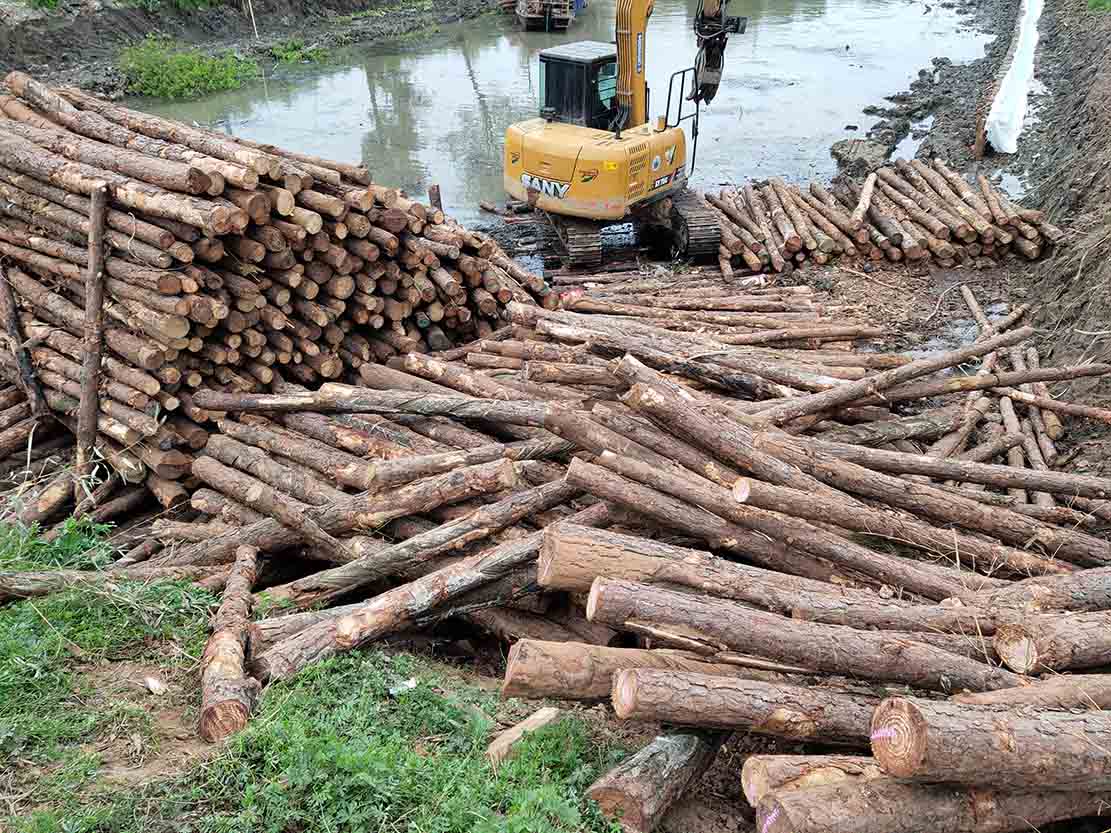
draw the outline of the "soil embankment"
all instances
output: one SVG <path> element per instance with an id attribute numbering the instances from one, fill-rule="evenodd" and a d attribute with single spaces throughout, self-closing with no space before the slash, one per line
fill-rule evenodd
<path id="1" fill-rule="evenodd" d="M 163 36 L 212 52 L 230 50 L 246 57 L 267 57 L 272 46 L 291 37 L 299 37 L 307 44 L 328 50 L 366 42 L 382 41 L 411 36 L 449 22 L 475 17 L 496 7 L 496 0 L 456 0 L 440 4 L 427 0 L 253 0 L 254 19 L 260 36 L 256 39 L 252 22 L 240 3 L 215 3 L 208 8 L 183 10 L 170 3 L 138 4 L 129 2 L 99 3 L 89 0 L 63 3 L 57 11 L 29 11 L 22 0 L 0 0 L 6 22 L 0 23 L 0 75 L 17 68 L 47 79 L 60 80 L 107 95 L 122 94 L 123 79 L 115 64 L 121 48 L 151 35 Z"/>

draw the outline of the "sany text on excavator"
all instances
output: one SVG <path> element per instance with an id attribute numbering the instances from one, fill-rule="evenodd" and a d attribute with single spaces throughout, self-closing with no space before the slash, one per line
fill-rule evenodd
<path id="1" fill-rule="evenodd" d="M 504 184 L 508 194 L 545 212 L 557 230 L 572 266 L 596 265 L 602 261 L 602 228 L 632 218 L 639 227 L 666 228 L 674 255 L 692 258 L 717 256 L 720 234 L 715 216 L 686 187 L 696 157 L 699 105 L 712 100 L 720 83 L 728 34 L 744 32 L 746 19 L 724 15 L 728 0 L 701 0 L 693 26 L 699 48 L 694 66 L 672 73 L 664 115 L 648 125 L 650 94 L 646 79 L 646 31 L 654 0 L 617 0 L 616 45 L 584 40 L 540 52 L 540 117 L 509 126 L 505 137 Z M 691 122 L 692 147 L 689 168 L 684 122 Z"/>

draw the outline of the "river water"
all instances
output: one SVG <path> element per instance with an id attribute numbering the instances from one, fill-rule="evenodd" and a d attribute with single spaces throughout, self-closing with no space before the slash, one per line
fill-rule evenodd
<path id="1" fill-rule="evenodd" d="M 386 46 L 362 45 L 340 53 L 328 64 L 284 67 L 241 89 L 187 102 L 138 101 L 137 107 L 312 154 L 343 160 L 363 159 L 378 182 L 399 186 L 422 198 L 431 183 L 440 183 L 446 209 L 465 223 L 476 218 L 478 201 L 502 199 L 502 141 L 506 125 L 537 115 L 537 52 L 551 45 L 574 40 L 613 40 L 614 0 L 593 0 L 567 33 L 518 32 L 509 15 L 490 15 L 449 27 L 430 37 Z M 751 177 L 828 177 L 836 170 L 828 147 L 841 138 L 861 136 L 873 122 L 861 109 L 905 88 L 935 55 L 962 62 L 981 56 L 987 38 L 963 29 L 957 13 L 930 0 L 733 0 L 728 12 L 749 17 L 747 33 L 730 37 L 724 80 L 711 107 L 703 108 L 694 184 L 709 188 Z M 691 23 L 697 0 L 657 0 L 647 35 L 647 63 L 653 115 L 663 111 L 670 73 L 691 65 L 696 51 Z"/>

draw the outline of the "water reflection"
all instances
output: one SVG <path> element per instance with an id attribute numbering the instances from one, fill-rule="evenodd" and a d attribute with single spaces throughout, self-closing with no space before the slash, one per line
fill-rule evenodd
<path id="1" fill-rule="evenodd" d="M 505 125 L 535 115 L 537 51 L 557 43 L 585 39 L 613 41 L 614 0 L 593 0 L 568 33 L 515 32 L 508 17 L 490 15 L 446 30 L 416 46 L 362 46 L 341 54 L 339 64 L 287 68 L 243 89 L 185 103 L 139 102 L 146 109 L 306 152 L 345 160 L 362 158 L 380 182 L 399 185 L 418 195 L 438 181 L 448 210 L 465 220 L 473 219 L 478 201 L 501 199 L 501 144 Z M 938 54 L 965 61 L 981 54 L 985 38 L 961 31 L 955 11 L 908 0 L 732 0 L 729 13 L 749 16 L 748 33 L 731 39 L 724 81 L 712 106 L 703 113 L 695 183 L 708 187 L 750 176 L 827 176 L 835 169 L 828 150 L 833 141 L 855 134 L 843 130 L 850 122 L 865 131 L 872 122 L 860 110 L 903 88 Z M 648 71 L 653 113 L 663 112 L 670 73 L 692 64 L 695 51 L 690 25 L 697 0 L 658 0 L 648 35 Z"/>

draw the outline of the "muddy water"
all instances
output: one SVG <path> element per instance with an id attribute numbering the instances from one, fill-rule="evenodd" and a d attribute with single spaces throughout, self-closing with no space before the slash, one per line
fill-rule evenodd
<path id="1" fill-rule="evenodd" d="M 333 158 L 365 160 L 378 181 L 399 185 L 420 196 L 430 183 L 440 183 L 446 208 L 465 222 L 474 218 L 478 201 L 502 198 L 501 149 L 505 125 L 537 115 L 537 51 L 556 43 L 584 39 L 613 41 L 614 0 L 594 0 L 566 34 L 516 32 L 508 16 L 489 15 L 403 45 L 359 47 L 339 55 L 328 65 L 284 68 L 245 88 L 187 103 L 141 102 L 142 107 L 180 119 L 215 126 L 246 137 Z M 712 106 L 703 110 L 694 182 L 707 188 L 753 176 L 782 175 L 789 178 L 831 175 L 835 170 L 828 148 L 837 139 L 863 135 L 873 121 L 860 110 L 903 88 L 937 55 L 967 61 L 982 54 L 985 38 L 962 30 L 956 12 L 936 4 L 902 0 L 733 0 L 729 12 L 749 17 L 748 33 L 731 38 L 724 81 Z M 696 51 L 690 25 L 697 0 L 657 0 L 648 35 L 648 71 L 653 113 L 663 112 L 670 73 L 691 65 Z"/>

